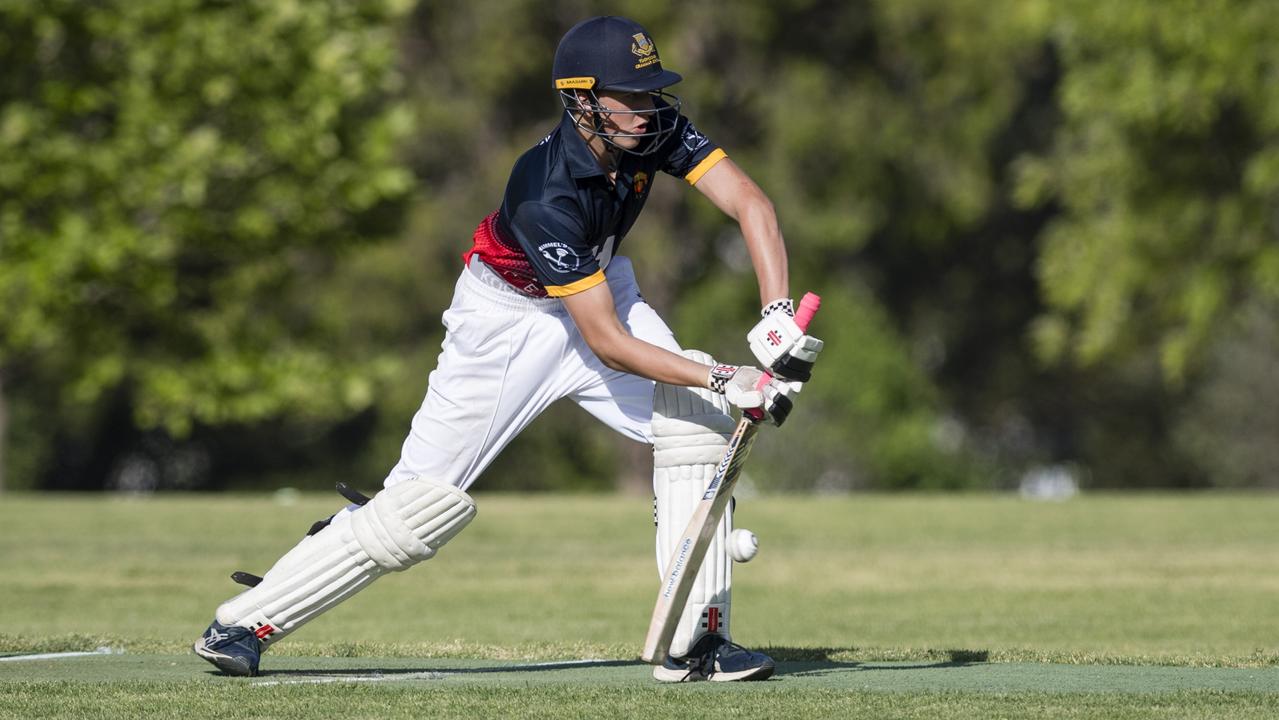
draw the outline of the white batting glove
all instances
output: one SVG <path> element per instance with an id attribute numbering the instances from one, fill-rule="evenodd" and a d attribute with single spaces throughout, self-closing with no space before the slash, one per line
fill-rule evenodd
<path id="1" fill-rule="evenodd" d="M 724 395 L 729 402 L 743 411 L 763 411 L 765 421 L 778 426 L 783 423 L 793 407 L 793 397 L 798 394 L 802 384 L 769 377 L 755 367 L 720 364 L 711 368 L 708 379 L 708 388 Z"/>
<path id="2" fill-rule="evenodd" d="M 824 345 L 823 341 L 804 333 L 794 321 L 793 301 L 787 297 L 769 303 L 761 312 L 763 318 L 747 335 L 748 343 L 757 360 L 774 375 L 791 381 L 806 382 L 810 379 L 813 365 Z"/>

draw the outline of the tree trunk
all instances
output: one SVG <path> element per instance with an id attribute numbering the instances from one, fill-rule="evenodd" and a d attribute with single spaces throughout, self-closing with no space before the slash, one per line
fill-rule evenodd
<path id="1" fill-rule="evenodd" d="M 622 460 L 622 467 L 617 479 L 617 489 L 627 495 L 646 497 L 652 496 L 652 449 L 650 445 L 635 442 L 619 436 L 617 440 Z"/>
<path id="2" fill-rule="evenodd" d="M 7 399 L 4 390 L 4 380 L 3 373 L 0 373 L 0 494 L 4 493 L 5 485 L 6 453 L 8 436 L 7 431 L 8 418 L 7 413 Z"/>

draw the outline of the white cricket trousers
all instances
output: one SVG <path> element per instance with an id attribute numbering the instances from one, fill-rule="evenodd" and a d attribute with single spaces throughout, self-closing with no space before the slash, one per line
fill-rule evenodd
<path id="1" fill-rule="evenodd" d="M 566 396 L 613 429 L 634 440 L 650 444 L 654 381 L 605 367 L 586 344 L 560 300 L 523 297 L 474 258 L 458 280 L 450 308 L 443 315 L 446 334 L 436 368 L 430 375 L 426 397 L 414 417 L 399 460 L 383 483 L 387 487 L 416 476 L 428 477 L 466 490 L 511 440 L 552 403 Z M 615 256 L 604 271 L 620 320 L 633 336 L 676 353 L 681 352 L 669 327 L 641 297 L 628 257 Z"/>

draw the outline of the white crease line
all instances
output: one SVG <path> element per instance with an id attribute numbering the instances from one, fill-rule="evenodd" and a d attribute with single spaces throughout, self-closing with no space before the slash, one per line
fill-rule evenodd
<path id="1" fill-rule="evenodd" d="M 469 669 L 464 673 L 452 673 L 429 671 L 410 673 L 366 675 L 321 675 L 305 678 L 292 678 L 276 680 L 262 680 L 251 683 L 255 687 L 307 684 L 325 684 L 349 682 L 379 682 L 413 680 L 438 680 L 455 675 L 473 673 L 478 671 L 490 673 L 580 665 L 587 665 L 606 661 L 598 659 L 578 659 L 561 661 Z"/>
<path id="2" fill-rule="evenodd" d="M 368 682 L 379 682 L 401 680 L 437 680 L 449 676 L 445 673 L 433 672 L 421 672 L 417 673 L 410 673 L 386 675 L 329 675 L 306 678 L 293 678 L 287 679 L 258 681 L 251 684 L 255 687 L 262 687 L 284 685 L 317 684 Z"/>
<path id="3" fill-rule="evenodd" d="M 529 669 L 552 668 L 570 665 L 584 665 L 607 662 L 610 660 L 594 658 L 584 659 L 553 661 L 520 665 L 502 666 L 496 666 L 490 671 L 497 671 L 507 669 Z"/>
<path id="4" fill-rule="evenodd" d="M 35 654 L 0 657 L 0 662 L 28 661 L 58 659 L 89 656 L 102 655 L 124 654 L 124 650 L 105 647 L 100 647 L 93 651 L 87 651 L 52 653 Z"/>

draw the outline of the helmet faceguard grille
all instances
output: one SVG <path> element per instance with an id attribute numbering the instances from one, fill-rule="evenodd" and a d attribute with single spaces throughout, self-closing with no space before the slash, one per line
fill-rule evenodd
<path id="1" fill-rule="evenodd" d="M 651 110 L 616 110 L 603 108 L 594 89 L 566 90 L 559 91 L 563 106 L 573 118 L 576 126 L 590 135 L 596 136 L 615 149 L 635 155 L 644 156 L 656 152 L 675 131 L 682 101 L 676 96 L 661 90 L 649 91 L 655 103 Z M 605 114 L 644 116 L 650 120 L 644 133 L 612 133 L 603 131 L 601 117 Z M 614 141 L 616 137 L 638 138 L 643 141 L 634 148 L 627 148 Z M 579 97 L 579 92 L 589 96 L 589 102 L 583 103 Z"/>

